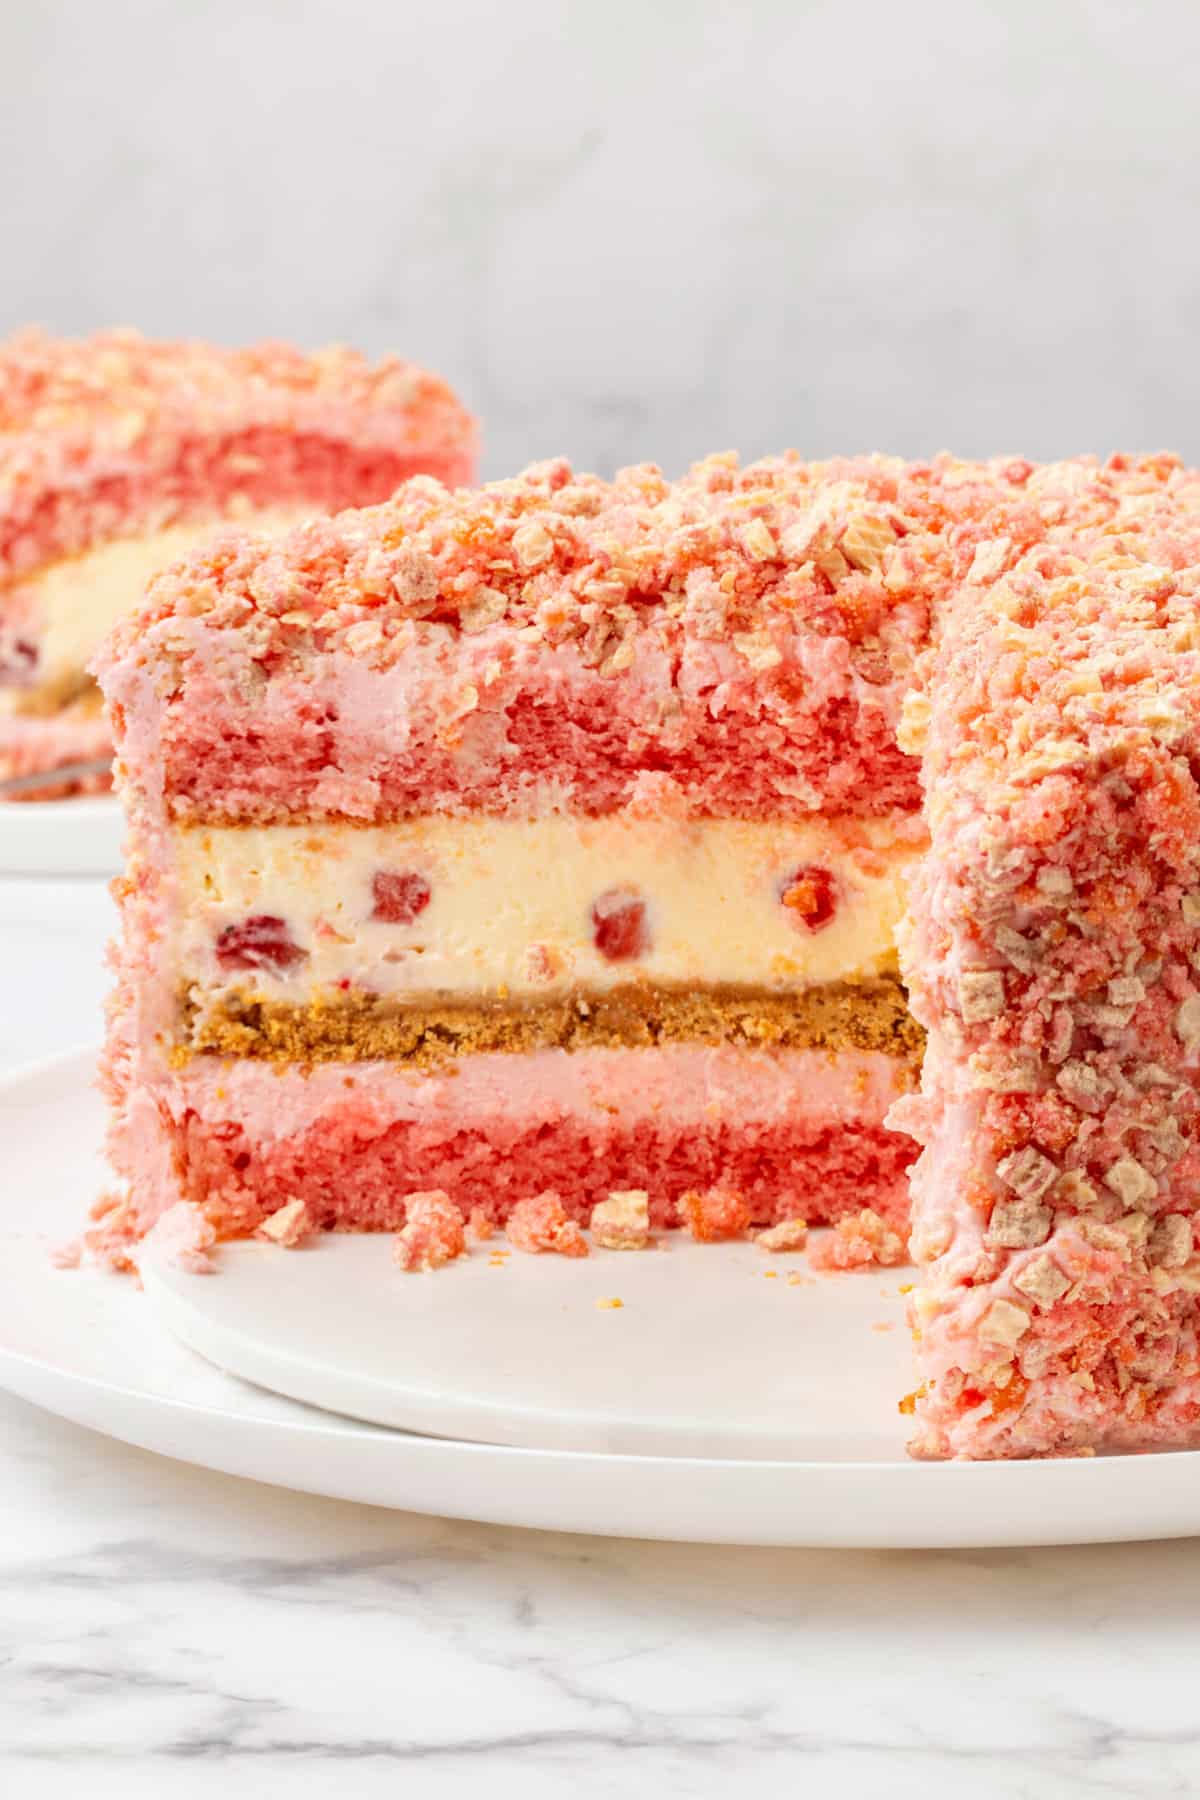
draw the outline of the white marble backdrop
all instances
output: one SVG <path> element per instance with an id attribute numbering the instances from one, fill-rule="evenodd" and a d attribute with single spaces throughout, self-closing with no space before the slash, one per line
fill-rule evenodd
<path id="1" fill-rule="evenodd" d="M 1169 445 L 1200 458 L 1198 6 L 1180 0 L 531 0 L 5 0 L 0 6 L 0 328 L 33 317 L 67 330 L 114 320 L 232 340 L 263 333 L 398 347 L 450 375 L 486 420 L 489 473 L 559 451 L 598 469 L 649 456 L 673 470 L 712 447 L 769 448 L 1066 452 Z"/>

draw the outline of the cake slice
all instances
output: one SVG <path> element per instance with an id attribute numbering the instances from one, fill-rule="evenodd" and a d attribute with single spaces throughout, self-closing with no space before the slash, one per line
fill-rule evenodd
<path id="1" fill-rule="evenodd" d="M 272 543 L 249 535 L 159 575 L 137 620 L 119 630 L 102 663 L 132 831 L 108 1061 L 115 1163 L 131 1184 L 131 1225 L 139 1231 L 180 1197 L 200 1204 L 221 1234 L 244 1233 L 297 1199 L 319 1226 L 390 1229 L 404 1224 L 408 1194 L 436 1192 L 494 1222 L 547 1191 L 580 1223 L 614 1192 L 645 1191 L 657 1227 L 720 1210 L 686 1196 L 735 1195 L 739 1219 L 764 1226 L 801 1214 L 816 1224 L 867 1208 L 904 1228 L 911 1140 L 884 1127 L 888 1106 L 914 1083 L 921 1042 L 896 973 L 894 939 L 907 871 L 923 842 L 915 764 L 895 743 L 897 713 L 928 614 L 926 528 L 905 514 L 900 465 L 882 459 L 814 468 L 790 457 L 745 470 L 716 457 L 676 485 L 644 467 L 604 483 L 555 462 L 473 492 L 415 479 L 384 506 L 310 524 Z"/>
<path id="2" fill-rule="evenodd" d="M 315 513 L 380 500 L 414 472 L 428 472 L 452 483 L 471 479 L 474 458 L 474 424 L 441 382 L 394 358 L 372 365 L 352 350 L 332 349 L 308 356 L 278 343 L 233 351 L 195 343 L 151 342 L 132 332 L 108 332 L 86 340 L 57 340 L 29 330 L 0 343 L 0 777 L 33 774 L 108 754 L 109 735 L 87 665 L 118 616 L 137 601 L 150 575 L 230 523 L 280 531 Z"/>
<path id="3" fill-rule="evenodd" d="M 904 958 L 916 1012 L 930 1033 L 921 1100 L 904 1102 L 901 1121 L 926 1141 L 914 1180 L 913 1248 L 926 1270 L 914 1307 L 922 1383 L 912 1401 L 919 1455 L 988 1457 L 1184 1446 L 1200 1443 L 1200 1259 L 1195 1242 L 1200 1146 L 1200 478 L 1166 458 L 1114 463 L 1069 485 L 1060 470 L 1039 481 L 1046 516 L 1055 490 L 1070 497 L 1035 554 L 998 541 L 988 588 L 967 584 L 943 609 L 938 643 L 910 709 L 909 746 L 923 750 L 931 849 L 916 881 Z"/>

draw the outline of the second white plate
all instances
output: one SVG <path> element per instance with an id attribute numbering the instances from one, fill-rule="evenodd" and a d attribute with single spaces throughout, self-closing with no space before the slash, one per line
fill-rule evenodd
<path id="1" fill-rule="evenodd" d="M 121 869 L 124 825 L 122 807 L 114 795 L 96 795 L 50 801 L 0 802 L 0 876 L 112 875 Z"/>
<path id="2" fill-rule="evenodd" d="M 673 1236 L 662 1249 L 622 1253 L 595 1251 L 586 1260 L 510 1253 L 502 1236 L 435 1274 L 404 1274 L 392 1263 L 389 1237 L 325 1235 L 294 1251 L 247 1241 L 219 1249 L 215 1279 L 190 1273 L 153 1243 L 140 1259 L 148 1300 L 181 1340 L 229 1372 L 300 1401 L 382 1425 L 491 1443 L 636 1455 L 844 1459 L 903 1458 L 904 1435 L 896 1401 L 915 1381 L 898 1288 L 902 1273 L 812 1277 L 802 1256 L 769 1257 L 751 1244 L 702 1245 Z"/>
<path id="3" fill-rule="evenodd" d="M 600 1453 L 553 1447 L 517 1448 L 385 1430 L 303 1406 L 228 1375 L 177 1341 L 129 1279 L 52 1268 L 49 1245 L 75 1232 L 102 1181 L 102 1109 L 91 1085 L 92 1055 L 78 1054 L 0 1084 L 0 1385 L 94 1430 L 214 1469 L 340 1498 L 510 1524 L 653 1538 L 777 1544 L 914 1548 L 1086 1542 L 1200 1533 L 1200 1453 L 998 1464 L 914 1464 L 905 1458 L 891 1417 L 899 1351 L 894 1335 L 870 1332 L 871 1313 L 888 1314 L 877 1277 L 826 1278 L 818 1292 L 862 1312 L 863 1329 L 839 1335 L 826 1314 L 807 1306 L 815 1290 L 796 1287 L 741 1313 L 740 1288 L 766 1294 L 777 1285 L 745 1274 L 745 1259 L 698 1249 L 694 1269 L 729 1284 L 713 1330 L 727 1317 L 787 1320 L 787 1369 L 806 1368 L 828 1398 L 822 1432 L 843 1398 L 841 1436 L 811 1435 L 801 1414 L 789 1457 Z M 543 1310 L 545 1360 L 559 1363 L 559 1403 L 565 1400 L 576 1344 L 614 1341 L 588 1336 L 564 1284 L 565 1311 Z M 312 1280 L 313 1327 L 334 1298 L 323 1247 L 309 1253 L 277 1252 L 278 1281 Z M 394 1274 L 396 1307 L 429 1306 L 431 1329 L 454 1284 L 453 1272 L 422 1278 Z M 556 1265 L 530 1258 L 520 1270 L 477 1268 L 464 1282 L 491 1280 L 514 1309 L 519 1290 L 502 1284 L 555 1276 Z M 867 1370 L 845 1360 L 849 1343 L 893 1365 L 880 1371 L 888 1385 L 859 1416 L 853 1395 Z M 780 1378 L 766 1355 L 746 1358 L 756 1394 Z M 634 1293 L 616 1255 L 597 1291 Z M 662 1255 L 661 1278 L 690 1274 L 686 1251 Z M 658 1363 L 679 1354 L 665 1322 L 653 1338 Z M 600 1267 L 598 1259 L 578 1265 L 581 1283 Z M 595 1325 L 621 1324 L 628 1307 Z M 691 1413 L 703 1415 L 704 1396 L 696 1392 Z M 236 1275 L 206 1278 L 215 1290 Z M 726 1337 L 730 1357 L 746 1353 Z"/>

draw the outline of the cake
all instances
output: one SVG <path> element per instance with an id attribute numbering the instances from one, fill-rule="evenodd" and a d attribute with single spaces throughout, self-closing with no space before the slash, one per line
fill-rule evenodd
<path id="1" fill-rule="evenodd" d="M 1200 880 L 1189 747 L 1197 486 L 1173 459 L 908 464 L 883 456 L 813 464 L 789 455 L 748 466 L 713 456 L 673 484 L 647 466 L 603 482 L 554 462 L 476 491 L 417 477 L 383 505 L 210 546 L 155 577 L 138 617 L 119 626 L 100 659 L 131 830 L 104 1076 L 112 1105 L 110 1153 L 124 1184 L 98 1234 L 119 1250 L 184 1201 L 213 1240 L 258 1231 L 287 1243 L 303 1229 L 393 1230 L 402 1268 L 433 1268 L 501 1226 L 518 1248 L 586 1254 L 589 1242 L 625 1249 L 677 1224 L 708 1240 L 760 1230 L 781 1250 L 832 1223 L 825 1261 L 850 1267 L 911 1238 L 923 1276 L 912 1301 L 922 1382 L 907 1399 L 917 1455 L 999 1456 L 1190 1441 L 1195 1344 L 1190 1065 L 1200 1047 Z"/>
<path id="2" fill-rule="evenodd" d="M 310 356 L 278 343 L 231 351 L 197 343 L 152 342 L 129 330 L 102 333 L 85 340 L 58 340 L 31 329 L 0 343 L 0 778 L 38 774 L 109 756 L 109 736 L 88 664 L 119 614 L 135 602 L 151 574 L 230 523 L 281 531 L 313 513 L 381 500 L 412 473 L 427 472 L 451 482 L 469 480 L 473 471 L 474 425 L 442 382 L 393 357 L 372 365 L 354 351 L 334 348 Z M 61 778 L 38 794 L 81 785 Z"/>

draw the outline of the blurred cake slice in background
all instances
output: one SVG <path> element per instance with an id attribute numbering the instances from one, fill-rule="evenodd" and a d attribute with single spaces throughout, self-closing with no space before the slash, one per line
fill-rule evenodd
<path id="1" fill-rule="evenodd" d="M 441 380 L 393 356 L 372 364 L 356 351 L 336 346 L 309 355 L 277 342 L 233 350 L 192 342 L 155 342 L 131 331 L 110 331 L 83 340 L 57 339 L 29 329 L 0 344 L 0 779 L 47 772 L 47 785 L 22 792 L 23 799 L 70 791 L 80 784 L 53 780 L 54 770 L 109 754 L 110 741 L 101 700 L 86 666 L 117 618 L 138 601 L 152 573 L 232 525 L 279 532 L 313 515 L 382 500 L 413 473 L 431 473 L 451 487 L 472 479 L 476 438 L 474 422 Z M 91 786 L 107 788 L 108 776 L 98 773 Z"/>

